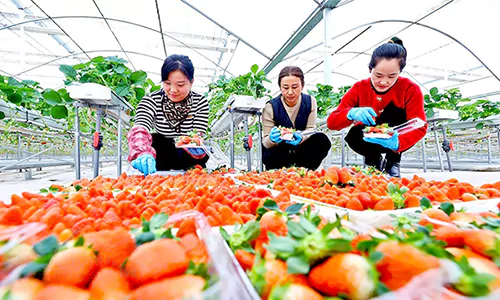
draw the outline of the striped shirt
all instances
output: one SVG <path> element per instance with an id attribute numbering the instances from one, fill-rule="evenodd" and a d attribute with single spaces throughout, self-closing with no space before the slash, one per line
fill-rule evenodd
<path id="1" fill-rule="evenodd" d="M 207 99 L 202 95 L 191 91 L 190 95 L 192 102 L 190 110 L 186 118 L 181 122 L 179 131 L 176 131 L 176 127 L 171 127 L 166 120 L 163 102 L 167 100 L 166 96 L 161 89 L 144 97 L 137 106 L 137 113 L 135 119 L 135 126 L 139 125 L 144 127 L 150 132 L 154 131 L 168 138 L 172 138 L 187 134 L 195 128 L 199 134 L 205 134 L 208 126 L 209 105 Z"/>

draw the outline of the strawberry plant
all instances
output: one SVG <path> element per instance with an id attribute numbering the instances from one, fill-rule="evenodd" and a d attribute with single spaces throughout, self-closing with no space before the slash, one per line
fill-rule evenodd
<path id="1" fill-rule="evenodd" d="M 315 97 L 317 104 L 317 109 L 318 117 L 322 118 L 327 116 L 331 110 L 337 106 L 340 102 L 342 98 L 345 94 L 350 88 L 350 86 L 344 86 L 339 88 L 337 93 L 333 91 L 333 87 L 328 85 L 323 85 L 319 83 L 316 86 L 317 90 L 308 90 L 308 94 Z"/>

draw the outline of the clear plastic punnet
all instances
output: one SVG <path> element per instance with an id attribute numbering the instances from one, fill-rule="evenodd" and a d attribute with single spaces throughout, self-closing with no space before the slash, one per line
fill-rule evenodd
<path id="1" fill-rule="evenodd" d="M 419 118 L 414 118 L 400 125 L 392 127 L 385 127 L 381 126 L 379 129 L 379 126 L 374 127 L 370 126 L 364 128 L 364 137 L 374 138 L 378 138 L 387 139 L 392 137 L 396 132 L 400 135 L 402 135 L 412 131 L 416 130 L 425 126 L 426 122 Z"/>
<path id="2" fill-rule="evenodd" d="M 425 126 L 426 122 L 419 118 L 414 118 L 400 125 L 391 128 L 395 131 L 397 132 L 401 135 L 423 127 Z"/>

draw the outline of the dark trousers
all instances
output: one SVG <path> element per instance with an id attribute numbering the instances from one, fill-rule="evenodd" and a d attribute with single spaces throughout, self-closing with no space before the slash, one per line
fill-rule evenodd
<path id="1" fill-rule="evenodd" d="M 267 169 L 278 169 L 284 167 L 289 167 L 294 166 L 299 167 L 303 167 L 314 170 L 318 168 L 323 160 L 326 156 L 331 146 L 331 142 L 325 134 L 321 133 L 315 133 L 302 143 L 296 146 L 291 145 L 283 141 L 276 146 L 268 149 L 263 146 L 263 162 Z"/>
<path id="2" fill-rule="evenodd" d="M 156 151 L 156 167 L 158 171 L 179 170 L 187 170 L 195 166 L 200 164 L 204 169 L 209 158 L 207 155 L 201 159 L 196 159 L 191 156 L 183 149 L 179 149 L 175 147 L 175 142 L 173 138 L 167 138 L 160 134 L 154 133 L 152 136 L 152 146 Z"/>
<path id="3" fill-rule="evenodd" d="M 365 164 L 371 166 L 378 166 L 382 157 L 381 154 L 386 153 L 386 160 L 391 163 L 399 163 L 401 160 L 401 153 L 398 153 L 377 144 L 367 142 L 363 140 L 363 129 L 367 126 L 363 125 L 358 125 L 351 128 L 345 138 L 345 140 L 351 149 L 357 153 L 365 157 Z M 384 123 L 388 123 L 390 127 L 396 126 L 404 123 L 407 121 L 406 116 L 406 112 L 402 109 L 395 106 L 391 103 L 386 107 L 382 113 L 377 119 L 376 124 L 380 125 Z"/>

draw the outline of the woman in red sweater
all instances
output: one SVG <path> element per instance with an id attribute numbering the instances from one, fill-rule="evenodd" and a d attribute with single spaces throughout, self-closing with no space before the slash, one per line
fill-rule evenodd
<path id="1" fill-rule="evenodd" d="M 364 126 L 373 126 L 387 123 L 392 127 L 403 123 L 413 118 L 419 118 L 426 122 L 423 96 L 419 86 L 408 79 L 399 76 L 406 64 L 407 52 L 401 40 L 395 37 L 387 43 L 383 44 L 374 50 L 369 64 L 370 78 L 355 83 L 349 91 L 345 94 L 336 110 L 332 112 L 327 121 L 328 129 L 339 130 L 354 124 L 345 139 L 351 149 L 364 157 L 366 166 L 373 166 L 380 170 L 385 172 L 394 177 L 400 177 L 400 169 L 401 153 L 409 149 L 425 136 L 427 129 L 427 124 L 422 128 L 400 135 L 396 134 L 390 139 L 372 138 L 364 138 L 363 133 Z M 386 154 L 383 160 L 382 153 Z"/>

